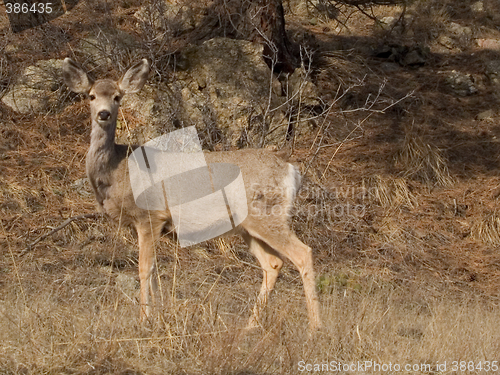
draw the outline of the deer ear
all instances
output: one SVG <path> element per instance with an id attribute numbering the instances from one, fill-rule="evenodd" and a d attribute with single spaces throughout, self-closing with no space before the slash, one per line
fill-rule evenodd
<path id="1" fill-rule="evenodd" d="M 133 66 L 127 71 L 119 82 L 119 86 L 122 91 L 126 94 L 136 93 L 141 90 L 147 79 L 149 74 L 149 63 L 146 59 L 142 59 L 141 61 Z"/>
<path id="2" fill-rule="evenodd" d="M 80 68 L 78 66 L 74 61 L 69 58 L 65 58 L 63 65 L 63 78 L 65 83 L 73 92 L 78 93 L 87 93 L 91 90 L 92 83 L 85 72 Z"/>

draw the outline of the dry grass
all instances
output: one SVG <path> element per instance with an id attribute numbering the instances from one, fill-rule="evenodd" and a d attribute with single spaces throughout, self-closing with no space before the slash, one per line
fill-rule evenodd
<path id="1" fill-rule="evenodd" d="M 385 210 L 395 210 L 404 207 L 409 209 L 413 209 L 418 205 L 418 201 L 414 194 L 411 191 L 408 185 L 408 181 L 403 178 L 389 178 L 378 175 L 367 182 L 368 190 L 378 204 L 380 204 Z"/>
<path id="2" fill-rule="evenodd" d="M 485 215 L 475 222 L 471 229 L 471 236 L 476 239 L 490 245 L 495 245 L 495 246 L 500 244 L 500 217 L 497 211 L 493 212 L 488 212 L 484 214 Z"/>
<path id="3" fill-rule="evenodd" d="M 408 270 L 414 267 L 404 253 L 410 254 L 415 263 L 432 261 L 407 230 L 409 223 L 397 219 L 402 212 L 420 210 L 422 197 L 414 193 L 405 179 L 378 175 L 364 183 L 365 188 L 353 191 L 347 186 L 333 194 L 332 190 L 310 182 L 309 194 L 299 196 L 295 225 L 299 232 L 316 251 L 319 271 L 318 283 L 325 327 L 311 339 L 306 329 L 306 314 L 300 278 L 290 264 L 284 269 L 268 308 L 262 327 L 250 333 L 242 332 L 260 285 L 261 272 L 240 241 L 223 239 L 181 253 L 170 240 L 162 240 L 157 251 L 160 297 L 151 322 L 143 326 L 137 322 L 137 259 L 135 239 L 129 232 L 118 232 L 105 221 L 73 223 L 23 256 L 24 246 L 62 220 L 58 211 L 62 209 L 78 212 L 91 210 L 91 197 L 79 195 L 70 185 L 83 175 L 82 165 L 85 147 L 79 127 L 66 128 L 69 118 L 64 114 L 55 122 L 48 117 L 44 127 L 25 126 L 4 140 L 12 146 L 0 166 L 9 179 L 2 185 L 4 215 L 0 235 L 4 257 L 0 268 L 5 280 L 0 286 L 0 372 L 10 374 L 84 373 L 89 374 L 163 374 L 167 373 L 208 374 L 297 374 L 300 363 L 323 363 L 335 360 L 345 363 L 368 360 L 384 363 L 434 364 L 446 360 L 492 360 L 499 349 L 500 339 L 492 327 L 499 318 L 494 301 L 488 298 L 461 297 L 454 288 L 416 279 L 412 282 L 404 281 L 386 261 L 392 256 L 397 265 L 399 255 Z M 354 238 L 370 238 L 368 219 L 352 214 L 333 218 L 328 215 L 331 205 L 347 208 L 347 204 L 366 204 L 367 214 L 378 205 L 387 216 L 369 240 L 386 246 L 380 261 L 373 257 L 376 247 L 364 247 Z M 355 267 L 339 272 L 335 264 L 322 254 L 340 254 L 349 247 L 358 252 L 357 258 L 366 260 L 368 267 Z M 66 154 L 76 150 L 74 168 L 57 169 L 68 164 Z M 25 161 L 21 166 L 13 166 L 12 157 Z M 399 248 L 391 255 L 388 244 Z M 425 370 L 407 373 L 429 373 Z"/>
<path id="4" fill-rule="evenodd" d="M 435 146 L 423 140 L 423 138 L 408 131 L 406 134 L 402 147 L 397 156 L 397 162 L 400 163 L 404 170 L 403 174 L 405 178 L 416 178 L 421 180 L 430 186 L 448 186 L 452 184 L 453 180 L 450 176 L 446 160 L 442 155 L 441 151 Z"/>
<path id="5" fill-rule="evenodd" d="M 20 282 L 14 282 L 8 293 L 3 293 L 0 320 L 0 370 L 4 373 L 18 374 L 75 373 L 100 374 L 163 374 L 167 373 L 240 374 L 297 374 L 300 362 L 321 364 L 332 361 L 347 363 L 369 360 L 379 363 L 426 364 L 433 366 L 438 362 L 457 360 L 493 361 L 500 348 L 500 335 L 497 330 L 489 329 L 500 317 L 495 306 L 476 299 L 455 299 L 450 295 L 417 289 L 409 285 L 400 285 L 352 273 L 350 282 L 343 282 L 342 275 L 333 280 L 330 290 L 324 287 L 321 297 L 325 327 L 310 339 L 304 326 L 305 310 L 300 289 L 281 282 L 267 312 L 267 319 L 262 328 L 246 333 L 240 329 L 245 323 L 252 294 L 244 282 L 232 282 L 230 277 L 251 278 L 260 273 L 232 262 L 223 273 L 215 274 L 210 264 L 219 262 L 216 255 L 198 267 L 187 266 L 178 276 L 179 283 L 175 288 L 183 295 L 157 309 L 152 322 L 144 327 L 137 323 L 137 305 L 121 291 L 116 282 L 118 272 L 111 272 L 105 267 L 78 267 L 52 273 L 44 272 L 43 283 L 29 283 L 29 265 L 19 265 Z M 426 374 L 430 371 L 407 371 L 403 374 Z"/>

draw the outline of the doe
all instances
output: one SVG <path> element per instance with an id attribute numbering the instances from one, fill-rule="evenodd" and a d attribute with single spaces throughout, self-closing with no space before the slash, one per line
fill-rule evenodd
<path id="1" fill-rule="evenodd" d="M 67 86 L 74 92 L 86 94 L 90 102 L 92 127 L 90 145 L 86 159 L 86 171 L 99 205 L 110 218 L 118 221 L 122 224 L 134 227 L 138 236 L 140 292 L 140 316 L 143 321 L 150 315 L 153 297 L 154 246 L 165 225 L 170 224 L 172 219 L 169 211 L 149 211 L 139 208 L 135 203 L 129 177 L 127 163 L 128 155 L 135 147 L 114 143 L 118 111 L 123 95 L 140 91 L 149 76 L 149 62 L 144 59 L 130 68 L 119 81 L 100 79 L 93 82 L 75 62 L 66 57 L 63 64 L 63 77 Z M 258 260 L 263 270 L 263 282 L 248 327 L 257 326 L 260 315 L 274 286 L 283 263 L 283 258 L 288 258 L 299 271 L 302 278 L 308 312 L 310 328 L 314 330 L 320 326 L 319 305 L 316 293 L 311 249 L 299 240 L 291 230 L 289 224 L 290 210 L 300 182 L 300 175 L 295 167 L 279 158 L 270 151 L 249 149 L 236 151 L 205 153 L 206 163 L 229 163 L 239 166 L 244 182 L 248 204 L 248 216 L 236 229 L 242 236 L 252 253 Z"/>

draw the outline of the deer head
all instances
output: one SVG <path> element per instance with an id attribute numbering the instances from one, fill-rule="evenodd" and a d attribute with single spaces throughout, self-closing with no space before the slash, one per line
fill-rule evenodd
<path id="1" fill-rule="evenodd" d="M 107 128 L 111 125 L 115 125 L 120 104 L 122 97 L 126 94 L 136 93 L 141 90 L 148 77 L 149 71 L 149 64 L 147 60 L 143 59 L 128 70 L 118 82 L 108 79 L 100 79 L 94 82 L 86 74 L 72 59 L 66 58 L 63 63 L 63 78 L 66 84 L 73 92 L 86 94 L 90 101 L 92 125 L 96 124 L 103 128 Z"/>

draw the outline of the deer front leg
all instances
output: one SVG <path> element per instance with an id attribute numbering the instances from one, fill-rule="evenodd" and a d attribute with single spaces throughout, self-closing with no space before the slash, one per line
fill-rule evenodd
<path id="1" fill-rule="evenodd" d="M 140 319 L 143 323 L 151 314 L 151 306 L 154 298 L 152 277 L 154 268 L 154 245 L 156 238 L 148 224 L 144 225 L 138 225 L 137 227 L 139 250 L 139 268 L 140 290 Z"/>

